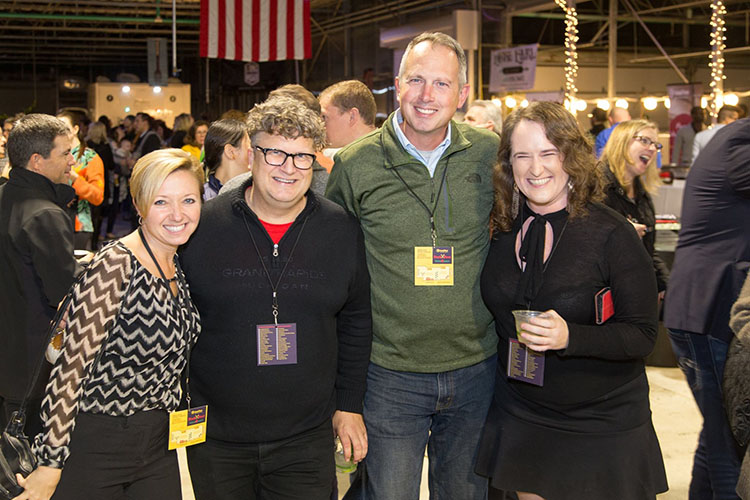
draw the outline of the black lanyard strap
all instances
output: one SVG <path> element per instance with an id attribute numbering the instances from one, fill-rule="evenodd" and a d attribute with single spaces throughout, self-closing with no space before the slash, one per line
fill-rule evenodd
<path id="1" fill-rule="evenodd" d="M 396 167 L 392 169 L 392 170 L 412 195 L 422 206 L 429 215 L 432 243 L 433 247 L 437 247 L 437 236 L 436 227 L 434 221 L 434 215 L 438 205 L 441 192 L 446 179 L 448 167 L 448 163 L 446 160 L 446 165 L 444 169 L 435 203 L 431 211 L 427 205 L 415 192 L 403 178 Z"/>
<path id="2" fill-rule="evenodd" d="M 262 266 L 272 291 L 272 312 L 275 325 L 278 326 L 278 320 L 279 310 L 277 294 L 279 286 L 284 276 L 289 263 L 292 259 L 293 254 L 299 242 L 309 216 L 306 216 L 303 220 L 302 225 L 284 266 L 275 284 L 271 280 L 270 274 L 266 266 L 250 227 L 245 212 L 242 213 L 244 223 L 253 244 L 254 248 Z"/>
<path id="3" fill-rule="evenodd" d="M 158 270 L 161 277 L 165 282 L 180 322 L 180 328 L 185 330 L 185 344 L 186 367 L 185 366 L 186 379 L 185 386 L 187 407 L 190 409 L 191 398 L 189 388 L 189 381 L 191 350 L 190 328 L 184 328 L 185 321 L 184 314 L 184 310 L 181 306 L 181 302 L 178 299 L 172 292 L 170 284 L 173 280 L 167 279 L 163 271 L 145 238 L 141 227 L 138 227 L 138 233 L 145 248 Z M 177 295 L 181 295 L 180 288 L 186 287 L 177 263 L 175 275 L 180 284 Z"/>

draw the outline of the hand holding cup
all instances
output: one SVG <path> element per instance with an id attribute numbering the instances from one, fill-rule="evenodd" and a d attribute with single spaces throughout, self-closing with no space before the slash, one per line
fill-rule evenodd
<path id="1" fill-rule="evenodd" d="M 528 348 L 538 352 L 543 352 L 549 350 L 565 349 L 568 345 L 569 333 L 567 323 L 555 310 L 546 311 L 520 310 L 512 311 L 515 319 L 516 333 L 519 341 L 526 344 Z"/>

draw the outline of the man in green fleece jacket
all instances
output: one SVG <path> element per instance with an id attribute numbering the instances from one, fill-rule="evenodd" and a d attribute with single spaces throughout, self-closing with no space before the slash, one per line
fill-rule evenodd
<path id="1" fill-rule="evenodd" d="M 369 452 L 366 461 L 365 498 L 380 500 L 417 499 L 425 446 L 429 447 L 431 494 L 454 500 L 487 498 L 487 481 L 474 473 L 474 462 L 480 433 L 492 395 L 496 363 L 496 339 L 491 316 L 482 302 L 478 279 L 489 247 L 489 217 L 493 202 L 492 174 L 499 142 L 497 134 L 451 121 L 456 109 L 463 105 L 470 91 L 466 81 L 466 59 L 462 48 L 454 39 L 441 33 L 423 33 L 412 40 L 404 53 L 396 83 L 400 107 L 381 127 L 337 153 L 326 194 L 356 216 L 363 230 L 371 284 L 374 338 L 365 399 L 364 417 L 368 432 Z"/>

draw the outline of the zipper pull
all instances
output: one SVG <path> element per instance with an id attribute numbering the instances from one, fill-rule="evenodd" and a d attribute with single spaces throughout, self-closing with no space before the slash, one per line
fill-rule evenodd
<path id="1" fill-rule="evenodd" d="M 278 248 L 278 244 L 276 243 L 274 244 L 273 257 L 278 257 L 279 255 Z"/>

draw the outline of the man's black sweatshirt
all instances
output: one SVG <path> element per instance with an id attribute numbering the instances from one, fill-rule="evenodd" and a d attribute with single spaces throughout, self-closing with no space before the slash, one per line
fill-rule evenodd
<path id="1" fill-rule="evenodd" d="M 362 234 L 356 221 L 337 205 L 308 191 L 305 206 L 279 242 L 276 256 L 274 244 L 258 218 L 245 202 L 244 193 L 252 182 L 251 178 L 241 186 L 205 203 L 199 227 L 179 255 L 189 284 L 192 298 L 201 315 L 202 333 L 192 353 L 190 364 L 190 393 L 193 406 L 208 404 L 208 437 L 229 442 L 254 443 L 274 441 L 290 437 L 319 426 L 337 410 L 361 413 L 371 346 L 372 333 L 369 282 Z M 281 276 L 277 291 L 279 324 L 296 323 L 297 362 L 292 364 L 259 365 L 258 325 L 274 324 L 272 290 Z M 265 273 L 261 258 L 270 276 Z"/>

